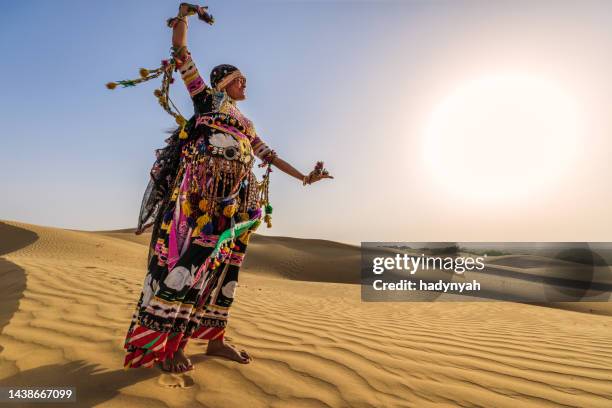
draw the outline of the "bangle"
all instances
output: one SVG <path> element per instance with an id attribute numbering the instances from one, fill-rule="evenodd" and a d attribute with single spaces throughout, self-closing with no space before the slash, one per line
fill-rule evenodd
<path id="1" fill-rule="evenodd" d="M 302 180 L 303 184 L 303 186 L 307 186 L 305 185 L 310 184 L 309 180 L 310 176 L 309 175 L 305 175 L 307 176 L 304 176 Z"/>
<path id="2" fill-rule="evenodd" d="M 186 18 L 177 16 L 178 17 L 171 18 L 167 20 L 167 23 L 168 27 L 173 28 L 174 28 L 179 21 L 182 22 L 188 27 L 188 22 Z"/>

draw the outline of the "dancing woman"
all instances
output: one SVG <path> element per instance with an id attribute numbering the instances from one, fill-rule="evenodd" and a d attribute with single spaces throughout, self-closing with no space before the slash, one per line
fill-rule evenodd
<path id="1" fill-rule="evenodd" d="M 159 361 L 164 371 L 181 372 L 193 369 L 193 365 L 183 352 L 189 339 L 208 340 L 207 354 L 221 356 L 242 363 L 249 363 L 252 359 L 246 351 L 237 349 L 223 339 L 241 265 L 245 255 L 250 235 L 264 219 L 269 225 L 271 209 L 267 196 L 270 168 L 271 164 L 306 185 L 331 177 L 319 161 L 313 171 L 305 175 L 283 160 L 256 134 L 253 124 L 238 109 L 237 102 L 245 99 L 246 79 L 238 69 L 231 65 L 219 65 L 211 71 L 209 85 L 203 80 L 186 46 L 188 17 L 197 14 L 200 19 L 212 24 L 213 20 L 205 8 L 182 3 L 176 18 L 167 21 L 172 30 L 173 58 L 154 71 L 141 70 L 142 79 L 107 84 L 111 89 L 118 85 L 129 86 L 164 74 L 163 86 L 155 92 L 161 105 L 176 118 L 179 127 L 167 141 L 169 145 L 158 151 L 158 158 L 151 171 L 151 180 L 143 201 L 138 231 L 142 232 L 149 224 L 154 225 L 147 273 L 140 298 L 125 340 L 125 368 L 150 367 Z M 173 69 L 179 72 L 193 101 L 195 115 L 188 121 L 173 111 L 168 94 Z M 255 157 L 259 158 L 267 169 L 263 181 L 258 181 L 252 171 Z"/>

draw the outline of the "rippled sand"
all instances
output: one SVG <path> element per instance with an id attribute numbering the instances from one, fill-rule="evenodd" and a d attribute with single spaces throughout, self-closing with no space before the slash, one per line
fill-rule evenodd
<path id="1" fill-rule="evenodd" d="M 0 305 L 0 386 L 76 386 L 79 407 L 316 407 L 379 406 L 434 407 L 476 406 L 513 408 L 553 406 L 612 407 L 612 317 L 514 303 L 361 303 L 357 281 L 359 254 L 357 248 L 332 242 L 261 236 L 254 239 L 241 279 L 227 335 L 233 342 L 249 350 L 255 361 L 247 366 L 203 355 L 205 344 L 191 343 L 187 350 L 197 367 L 190 375 L 164 375 L 157 369 L 122 370 L 122 343 L 144 276 L 148 237 L 136 237 L 126 232 L 99 233 L 64 230 L 11 222 L 0 223 L 0 274 L 2 278 Z"/>

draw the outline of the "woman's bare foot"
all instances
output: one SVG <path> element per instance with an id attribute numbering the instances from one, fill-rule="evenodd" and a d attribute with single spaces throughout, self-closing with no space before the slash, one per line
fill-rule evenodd
<path id="1" fill-rule="evenodd" d="M 174 364 L 175 372 L 184 372 L 188 371 L 193 370 L 193 365 L 189 358 L 185 355 L 183 349 L 178 349 L 174 354 Z"/>
<path id="2" fill-rule="evenodd" d="M 163 371 L 174 373 L 180 373 L 188 371 L 193 370 L 193 366 L 190 360 L 184 354 L 183 350 L 177 350 L 174 354 L 174 356 L 166 358 L 162 363 L 161 367 Z"/>
<path id="3" fill-rule="evenodd" d="M 227 343 L 226 344 L 223 339 L 220 340 L 211 340 L 208 342 L 207 355 L 224 357 L 237 362 L 244 364 L 251 363 L 252 359 L 248 353 L 244 350 L 238 350 L 232 345 Z"/>

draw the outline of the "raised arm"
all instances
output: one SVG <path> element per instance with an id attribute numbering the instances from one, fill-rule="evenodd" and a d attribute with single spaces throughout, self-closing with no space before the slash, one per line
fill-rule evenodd
<path id="1" fill-rule="evenodd" d="M 183 60 L 188 56 L 187 49 L 187 34 L 188 24 L 187 19 L 189 16 L 194 14 L 193 8 L 184 3 L 180 5 L 178 16 L 169 20 L 169 25 L 173 28 L 172 45 L 175 52 L 175 56 Z"/>
<path id="2" fill-rule="evenodd" d="M 201 77 L 195 64 L 191 58 L 189 51 L 187 49 L 187 43 L 188 17 L 192 15 L 197 14 L 200 19 L 212 24 L 212 18 L 207 13 L 206 8 L 188 4 L 183 2 L 179 8 L 179 12 L 177 17 L 168 20 L 168 24 L 173 30 L 172 39 L 173 55 L 182 78 L 192 98 L 192 99 L 206 89 L 205 81 Z"/>

